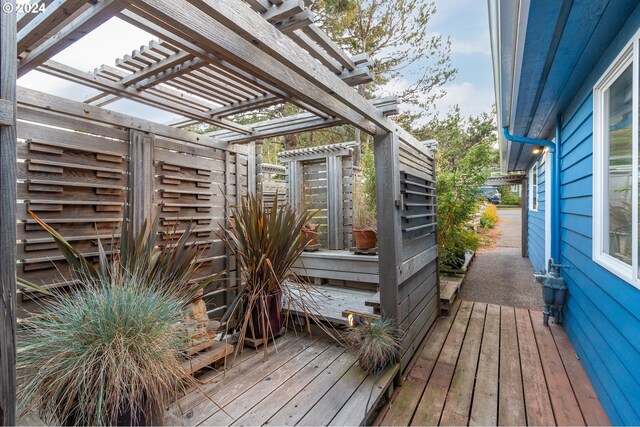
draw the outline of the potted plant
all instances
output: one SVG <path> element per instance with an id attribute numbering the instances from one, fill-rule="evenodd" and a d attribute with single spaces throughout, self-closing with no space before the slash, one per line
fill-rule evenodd
<path id="1" fill-rule="evenodd" d="M 366 319 L 349 329 L 347 339 L 352 348 L 356 349 L 358 353 L 358 362 L 360 367 L 366 372 L 370 374 L 376 374 L 380 372 L 389 364 L 397 360 L 400 348 L 401 332 L 392 320 L 384 318 Z"/>
<path id="2" fill-rule="evenodd" d="M 158 248 L 155 243 L 157 221 L 148 233 L 145 225 L 136 236 L 128 226 L 123 227 L 118 250 L 109 256 L 98 238 L 99 258 L 98 267 L 84 257 L 58 233 L 32 213 L 33 217 L 53 236 L 79 284 L 75 292 L 57 295 L 55 299 L 42 302 L 43 314 L 21 321 L 24 328 L 18 353 L 17 371 L 20 384 L 20 402 L 22 410 L 37 407 L 43 420 L 49 424 L 96 425 L 133 425 L 156 424 L 162 421 L 163 408 L 167 401 L 179 389 L 195 381 L 185 376 L 181 364 L 190 340 L 184 320 L 184 308 L 201 290 L 206 283 L 192 283 L 192 276 L 197 269 L 196 250 L 187 246 L 188 229 L 176 244 Z M 115 237 L 110 245 L 115 248 Z"/>
<path id="3" fill-rule="evenodd" d="M 353 203 L 353 232 L 355 248 L 358 250 L 369 250 L 377 247 L 377 224 L 375 207 L 375 203 L 371 203 L 367 198 L 367 194 L 363 184 L 357 176 L 354 180 Z"/>
<path id="4" fill-rule="evenodd" d="M 222 230 L 220 237 L 231 254 L 235 257 L 242 281 L 238 294 L 223 317 L 222 322 L 236 316 L 239 329 L 238 350 L 243 346 L 246 337 L 262 340 L 266 358 L 268 340 L 276 337 L 285 324 L 284 307 L 290 307 L 295 293 L 287 292 L 286 283 L 288 279 L 297 278 L 291 267 L 311 241 L 312 235 L 302 233 L 304 226 L 308 223 L 313 214 L 306 211 L 298 212 L 292 207 L 278 205 L 278 198 L 274 197 L 272 206 L 268 209 L 264 208 L 260 194 L 255 194 L 243 199 L 240 205 L 232 209 L 228 217 L 229 227 Z"/>
<path id="5" fill-rule="evenodd" d="M 316 224 L 312 222 L 308 222 L 303 225 L 302 232 L 303 238 L 309 238 L 309 246 L 316 246 L 318 243 L 318 239 L 319 231 L 320 224 Z"/>

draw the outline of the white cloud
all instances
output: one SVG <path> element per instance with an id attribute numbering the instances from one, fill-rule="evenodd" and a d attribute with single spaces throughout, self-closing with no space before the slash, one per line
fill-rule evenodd
<path id="1" fill-rule="evenodd" d="M 477 115 L 483 112 L 489 112 L 494 102 L 494 94 L 491 87 L 485 88 L 481 88 L 469 82 L 463 82 L 461 83 L 451 83 L 442 87 L 447 92 L 443 97 L 435 101 L 435 112 L 440 117 L 444 117 L 451 108 L 455 105 L 459 105 L 462 116 Z M 384 90 L 380 92 L 380 96 L 395 94 L 399 94 L 410 86 L 409 82 L 405 79 L 389 83 L 385 86 Z M 416 110 L 417 107 L 403 104 L 400 110 Z"/>
<path id="2" fill-rule="evenodd" d="M 492 88 L 480 88 L 469 82 L 463 82 L 459 84 L 449 84 L 445 85 L 446 95 L 435 102 L 436 108 L 440 116 L 443 116 L 450 108 L 456 104 L 460 106 L 461 114 L 465 116 L 473 115 L 477 115 L 482 112 L 488 112 L 495 102 Z"/>
<path id="3" fill-rule="evenodd" d="M 491 56 L 491 51 L 488 33 L 480 37 L 478 37 L 472 40 L 451 40 L 451 49 L 452 53 L 466 54 L 470 54 L 479 53 Z"/>

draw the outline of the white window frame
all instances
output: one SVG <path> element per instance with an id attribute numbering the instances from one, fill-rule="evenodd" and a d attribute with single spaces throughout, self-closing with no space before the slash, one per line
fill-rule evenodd
<path id="1" fill-rule="evenodd" d="M 593 194 L 593 204 L 592 208 L 593 222 L 592 259 L 600 265 L 636 288 L 640 288 L 638 257 L 638 153 L 639 149 L 638 144 L 639 120 L 638 120 L 640 93 L 639 75 L 640 65 L 640 31 L 638 31 L 593 87 Z M 604 209 L 608 207 L 607 189 L 605 187 L 605 172 L 608 167 L 608 158 L 605 154 L 605 130 L 603 125 L 605 120 L 605 92 L 627 68 L 631 64 L 633 77 L 632 90 L 632 182 L 636 184 L 632 186 L 632 250 L 632 265 L 627 264 L 620 260 L 604 252 L 604 242 L 607 237 L 604 228 Z"/>
<path id="2" fill-rule="evenodd" d="M 529 211 L 538 212 L 539 200 L 538 188 L 539 184 L 538 165 L 538 161 L 537 159 L 530 171 L 529 176 Z M 533 182 L 535 177 L 535 185 Z"/>

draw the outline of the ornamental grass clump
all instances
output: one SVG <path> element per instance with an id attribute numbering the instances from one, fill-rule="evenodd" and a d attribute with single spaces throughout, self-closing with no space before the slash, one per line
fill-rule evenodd
<path id="1" fill-rule="evenodd" d="M 401 333 L 393 321 L 389 319 L 382 318 L 371 321 L 368 321 L 351 328 L 348 333 L 348 341 L 353 348 L 357 349 L 359 366 L 365 371 L 370 374 L 376 374 L 380 372 L 389 364 L 397 360 L 400 348 Z"/>
<path id="2" fill-rule="evenodd" d="M 111 281 L 98 280 L 80 273 L 79 278 L 84 287 L 72 295 L 59 295 L 57 299 L 43 303 L 43 313 L 24 321 L 18 354 L 19 409 L 23 411 L 36 408 L 43 421 L 49 425 L 129 425 L 156 424 L 162 421 L 163 405 L 184 385 L 180 359 L 185 347 L 184 326 L 181 322 L 185 300 L 161 287 L 145 284 L 134 276 L 114 276 Z"/>

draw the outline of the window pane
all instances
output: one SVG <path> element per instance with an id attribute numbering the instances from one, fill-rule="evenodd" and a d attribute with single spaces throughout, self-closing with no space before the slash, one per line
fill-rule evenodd
<path id="1" fill-rule="evenodd" d="M 632 69 L 630 65 L 624 72 L 610 87 L 605 93 L 605 139 L 608 164 L 605 176 L 608 199 L 605 216 L 605 233 L 604 252 L 630 265 L 632 254 Z"/>

